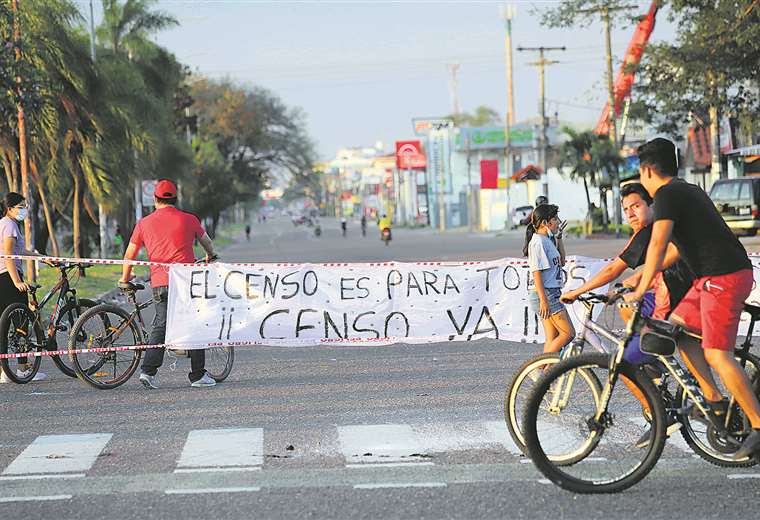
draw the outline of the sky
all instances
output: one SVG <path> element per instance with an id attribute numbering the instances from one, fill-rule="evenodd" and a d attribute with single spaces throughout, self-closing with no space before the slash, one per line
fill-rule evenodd
<path id="1" fill-rule="evenodd" d="M 258 85 L 274 91 L 288 106 L 301 107 L 321 159 L 333 158 L 338 148 L 375 146 L 380 141 L 386 150 L 393 150 L 394 141 L 413 138 L 412 117 L 442 116 L 452 112 L 449 64 L 459 63 L 458 84 L 459 106 L 466 112 L 484 104 L 503 114 L 507 106 L 504 42 L 505 29 L 499 11 L 504 2 L 343 1 L 159 0 L 156 8 L 174 16 L 180 24 L 153 37 L 197 73 L 216 78 L 230 78 L 244 85 Z M 598 20 L 585 29 L 549 29 L 541 26 L 533 10 L 555 7 L 556 1 L 511 1 L 517 12 L 513 21 L 513 47 L 566 46 L 567 51 L 547 53 L 547 57 L 561 62 L 546 68 L 547 114 L 573 123 L 594 125 L 606 100 L 603 27 Z M 517 121 L 538 116 L 538 70 L 527 63 L 538 58 L 534 53 L 514 51 L 515 114 Z M 620 62 L 633 32 L 633 26 L 615 28 L 612 38 L 613 54 Z M 672 39 L 673 31 L 663 16 L 654 30 L 653 40 Z M 632 1 L 644 14 L 650 1 Z M 95 0 L 95 22 L 100 20 L 99 0 Z M 88 13 L 87 0 L 78 0 L 83 13 Z"/>

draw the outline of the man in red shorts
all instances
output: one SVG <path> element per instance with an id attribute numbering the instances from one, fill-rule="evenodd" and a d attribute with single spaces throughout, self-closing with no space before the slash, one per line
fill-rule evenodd
<path id="1" fill-rule="evenodd" d="M 753 284 L 752 266 L 744 248 L 728 227 L 705 192 L 699 187 L 677 178 L 677 151 L 674 144 L 667 139 L 657 138 L 638 147 L 641 182 L 654 200 L 654 223 L 644 269 L 637 289 L 626 297 L 626 301 L 640 301 L 661 268 L 668 243 L 672 240 L 696 276 L 690 290 L 672 312 L 671 319 L 702 335 L 702 346 L 689 337 L 679 343 L 679 349 L 684 360 L 696 378 L 712 408 L 718 414 L 725 413 L 726 403 L 712 376 L 711 368 L 716 371 L 727 389 L 734 397 L 752 425 L 752 430 L 734 456 L 738 460 L 760 453 L 760 404 L 744 371 L 735 359 L 733 354 L 743 303 L 749 295 Z"/>

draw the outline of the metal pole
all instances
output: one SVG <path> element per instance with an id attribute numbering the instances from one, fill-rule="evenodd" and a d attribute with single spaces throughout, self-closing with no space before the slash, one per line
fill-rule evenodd
<path id="1" fill-rule="evenodd" d="M 471 161 L 470 138 L 468 133 L 465 138 L 466 150 L 467 180 L 467 203 L 468 225 L 470 231 L 474 231 L 474 224 L 473 193 L 471 175 Z"/>
<path id="2" fill-rule="evenodd" d="M 614 150 L 618 151 L 615 105 L 614 91 L 612 74 L 613 72 L 612 61 L 611 34 L 610 13 L 608 7 L 604 7 L 602 11 L 605 29 L 605 38 L 607 65 L 607 78 L 608 100 L 609 107 L 608 114 L 608 118 L 609 138 Z M 619 174 L 616 167 L 611 172 L 611 180 L 613 195 L 613 206 L 615 209 L 615 218 L 616 234 L 619 238 L 622 221 L 622 213 L 621 206 L 618 202 L 620 190 Z"/>
<path id="3" fill-rule="evenodd" d="M 505 117 L 504 136 L 505 140 L 504 157 L 504 168 L 506 179 L 506 204 L 507 220 L 509 220 L 510 210 L 510 183 L 513 172 L 511 142 L 511 127 L 514 123 L 513 73 L 511 31 L 512 33 L 512 19 L 514 15 L 514 11 L 513 6 L 507 5 L 502 12 L 506 30 L 505 39 L 506 69 L 507 89 L 507 109 Z M 468 162 L 469 160 L 469 151 L 468 153 Z"/>
<path id="4" fill-rule="evenodd" d="M 548 176 L 546 160 L 547 159 L 546 148 L 547 139 L 546 132 L 545 97 L 545 65 L 544 50 L 540 49 L 539 72 L 540 94 L 540 103 L 539 107 L 541 128 L 540 126 L 539 147 L 539 163 L 542 170 L 542 181 L 543 195 L 548 198 Z"/>

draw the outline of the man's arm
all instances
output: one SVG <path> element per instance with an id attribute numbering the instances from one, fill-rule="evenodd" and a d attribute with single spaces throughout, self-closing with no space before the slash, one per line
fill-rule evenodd
<path id="1" fill-rule="evenodd" d="M 212 257 L 216 256 L 213 247 L 213 243 L 207 233 L 205 233 L 199 238 L 199 243 L 203 248 L 206 252 L 206 261 L 209 262 Z"/>
<path id="2" fill-rule="evenodd" d="M 671 220 L 658 220 L 653 225 L 651 239 L 647 251 L 646 260 L 642 274 L 637 287 L 635 291 L 626 295 L 625 300 L 629 302 L 634 301 L 639 301 L 651 285 L 656 275 L 663 267 L 663 262 L 672 233 L 674 222 Z"/>
<path id="3" fill-rule="evenodd" d="M 133 260 L 136 258 L 139 251 L 139 247 L 133 243 L 130 242 L 124 255 L 124 260 Z M 132 273 L 132 264 L 123 264 L 122 269 L 122 276 L 118 282 L 127 282 L 131 279 Z"/>
<path id="4" fill-rule="evenodd" d="M 563 294 L 560 299 L 564 302 L 573 302 L 579 295 L 602 286 L 618 278 L 628 267 L 626 263 L 619 258 L 615 258 L 612 262 L 609 263 L 591 279 L 576 289 Z"/>

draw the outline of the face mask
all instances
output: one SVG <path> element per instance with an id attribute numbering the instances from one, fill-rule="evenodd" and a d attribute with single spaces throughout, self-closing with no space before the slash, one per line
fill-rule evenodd
<path id="1" fill-rule="evenodd" d="M 24 208 L 20 208 L 16 220 L 20 221 L 24 221 L 26 218 L 28 213 L 28 209 Z"/>
<path id="2" fill-rule="evenodd" d="M 554 237 L 554 233 L 551 229 L 547 228 L 547 235 L 549 238 L 553 238 Z"/>

